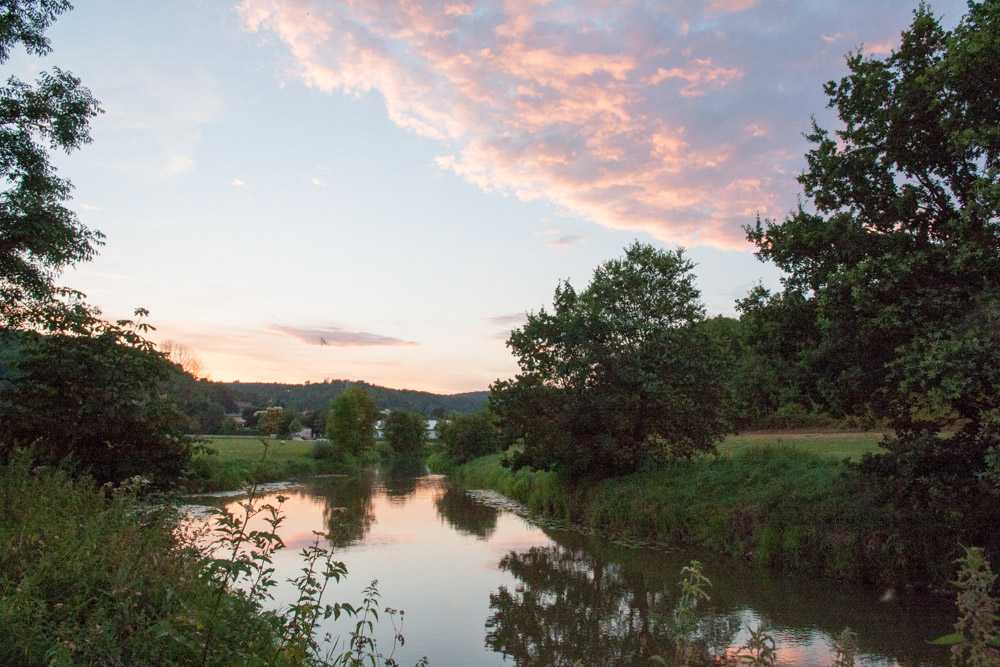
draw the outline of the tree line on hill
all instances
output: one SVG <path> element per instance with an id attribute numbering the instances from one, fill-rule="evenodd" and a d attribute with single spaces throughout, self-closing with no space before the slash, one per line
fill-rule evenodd
<path id="1" fill-rule="evenodd" d="M 187 373 L 182 366 L 172 389 L 187 420 L 188 433 L 206 435 L 233 434 L 255 431 L 259 411 L 272 407 L 282 407 L 287 421 L 294 415 L 298 418 L 297 429 L 282 428 L 279 433 L 283 436 L 307 426 L 317 435 L 325 432 L 325 419 L 333 401 L 351 387 L 360 387 L 370 395 L 379 410 L 405 410 L 432 419 L 441 419 L 447 415 L 472 413 L 484 406 L 489 394 L 485 391 L 446 395 L 420 391 L 388 388 L 363 382 L 327 379 L 322 382 L 298 384 L 234 382 L 216 382 Z"/>

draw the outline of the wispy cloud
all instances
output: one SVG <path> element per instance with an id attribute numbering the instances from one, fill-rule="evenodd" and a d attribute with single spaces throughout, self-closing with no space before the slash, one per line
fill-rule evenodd
<path id="1" fill-rule="evenodd" d="M 504 342 L 508 340 L 513 330 L 525 324 L 527 320 L 527 313 L 521 312 L 485 318 L 486 322 L 493 326 L 501 328 L 489 335 L 489 339 Z"/>
<path id="2" fill-rule="evenodd" d="M 485 321 L 490 324 L 496 326 L 506 326 L 510 327 L 523 325 L 527 319 L 527 314 L 524 312 L 519 312 L 511 314 L 485 318 Z"/>
<path id="3" fill-rule="evenodd" d="M 315 328 L 302 328 L 283 326 L 272 326 L 265 329 L 264 333 L 288 337 L 309 345 L 341 347 L 401 346 L 416 346 L 418 343 L 372 333 L 348 331 L 337 327 Z"/>
<path id="4" fill-rule="evenodd" d="M 319 178 L 317 177 L 313 177 L 310 182 L 314 185 L 320 187 L 325 187 L 326 183 Z"/>
<path id="5" fill-rule="evenodd" d="M 203 127 L 217 122 L 224 105 L 217 81 L 207 67 L 161 70 L 156 65 L 139 62 L 122 68 L 114 78 L 107 104 L 107 122 L 115 127 L 119 136 L 139 135 L 143 137 L 144 154 L 137 162 L 122 161 L 121 165 L 130 169 L 141 169 L 169 176 L 174 176 L 198 169 L 196 158 L 201 141 Z"/>
<path id="6" fill-rule="evenodd" d="M 101 207 L 95 205 L 91 205 L 82 203 L 79 205 L 81 209 L 91 211 L 100 211 Z"/>
<path id="7" fill-rule="evenodd" d="M 509 193 L 524 200 L 544 198 L 572 215 L 612 228 L 649 232 L 664 241 L 745 248 L 742 229 L 757 214 L 780 215 L 793 206 L 799 189 L 792 176 L 801 170 L 810 115 L 825 109 L 821 83 L 844 72 L 842 46 L 893 41 L 909 19 L 907 8 L 852 0 L 837 2 L 760 3 L 753 0 L 678 0 L 668 3 L 585 0 L 572 4 L 526 0 L 469 0 L 442 5 L 430 0 L 366 0 L 243 0 L 238 8 L 247 30 L 275 35 L 291 53 L 293 68 L 285 73 L 323 91 L 357 96 L 377 90 L 385 101 L 388 118 L 401 127 L 442 142 L 442 155 L 434 161 L 438 169 L 452 172 L 488 192 Z"/>
<path id="8" fill-rule="evenodd" d="M 248 187 L 246 183 L 240 179 L 236 178 L 238 179 L 233 180 L 231 184 L 234 187 L 246 188 Z"/>
<path id="9" fill-rule="evenodd" d="M 546 246 L 552 248 L 565 248 L 586 240 L 581 236 L 573 235 L 571 236 L 563 236 L 552 239 L 546 242 Z"/>

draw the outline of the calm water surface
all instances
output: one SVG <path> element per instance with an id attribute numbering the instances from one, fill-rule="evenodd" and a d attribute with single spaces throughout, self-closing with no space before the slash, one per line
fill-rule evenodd
<path id="1" fill-rule="evenodd" d="M 400 470 L 349 477 L 317 478 L 300 487 L 283 491 L 285 520 L 280 532 L 287 548 L 274 557 L 278 580 L 299 575 L 299 550 L 314 541 L 313 531 L 330 532 L 337 556 L 350 570 L 347 579 L 329 588 L 324 602 L 360 602 L 362 589 L 376 578 L 383 605 L 405 610 L 404 643 L 394 655 L 405 666 L 426 655 L 433 665 L 571 665 L 578 658 L 588 665 L 642 665 L 651 653 L 671 653 L 664 619 L 676 604 L 681 567 L 699 557 L 711 582 L 711 599 L 700 622 L 702 636 L 718 650 L 733 650 L 747 640 L 746 625 L 766 621 L 778 643 L 780 665 L 803 666 L 831 664 L 830 638 L 847 626 L 858 632 L 863 665 L 946 665 L 948 652 L 926 645 L 925 640 L 947 633 L 954 620 L 954 604 L 935 597 L 824 584 L 717 560 L 699 553 L 617 547 L 600 538 L 572 531 L 545 529 L 498 505 L 486 494 L 464 493 L 441 477 Z M 384 616 L 376 635 L 383 652 L 392 647 L 392 626 Z M 294 589 L 284 583 L 275 592 L 277 604 L 293 602 Z M 352 626 L 342 620 L 324 628 L 335 636 L 346 634 Z"/>

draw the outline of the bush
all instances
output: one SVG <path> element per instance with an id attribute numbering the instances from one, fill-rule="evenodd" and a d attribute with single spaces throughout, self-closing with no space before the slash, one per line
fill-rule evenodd
<path id="1" fill-rule="evenodd" d="M 338 449 L 331 441 L 316 441 L 312 448 L 311 454 L 314 459 L 321 460 L 332 460 L 338 457 Z"/>
<path id="2" fill-rule="evenodd" d="M 184 548 L 173 535 L 174 517 L 167 509 L 155 510 L 136 502 L 134 491 L 121 490 L 109 496 L 89 478 L 73 481 L 60 471 L 32 475 L 30 458 L 22 453 L 14 453 L 11 464 L 0 468 L 0 563 L 0 664 L 14 665 L 53 664 L 198 664 L 215 590 L 207 579 L 198 576 L 199 553 Z M 245 600 L 228 594 L 220 600 L 217 639 L 210 648 L 210 664 L 266 662 L 275 651 L 274 623 Z"/>
<path id="3" fill-rule="evenodd" d="M 137 475 L 174 480 L 182 474 L 189 463 L 193 442 L 184 435 L 186 420 L 169 392 L 168 382 L 178 370 L 142 336 L 150 327 L 140 321 L 121 320 L 114 324 L 97 319 L 90 313 L 76 313 L 69 319 L 49 322 L 47 332 L 29 331 L 8 332 L 0 356 L 0 444 L 0 459 L 15 448 L 30 445 L 41 463 L 53 464 L 69 457 L 78 472 L 92 474 L 99 482 L 115 482 Z"/>
<path id="4" fill-rule="evenodd" d="M 450 420 L 438 422 L 438 434 L 445 447 L 448 456 L 456 463 L 461 464 L 482 456 L 493 454 L 499 452 L 499 434 L 494 422 L 494 416 L 487 408 L 473 414 L 453 416 Z"/>

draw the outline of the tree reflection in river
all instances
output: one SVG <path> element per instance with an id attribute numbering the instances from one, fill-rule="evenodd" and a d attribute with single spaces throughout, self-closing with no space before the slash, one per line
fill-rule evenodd
<path id="1" fill-rule="evenodd" d="M 392 503 L 397 504 L 402 503 L 415 492 L 419 480 L 424 475 L 426 465 L 418 458 L 410 457 L 396 457 L 382 464 L 379 470 L 379 478 L 385 490 L 387 499 Z"/>
<path id="2" fill-rule="evenodd" d="M 518 666 L 551 665 L 572 665 L 577 659 L 588 665 L 634 665 L 643 663 L 653 654 L 672 655 L 673 646 L 667 621 L 677 601 L 679 587 L 665 587 L 662 579 L 650 580 L 644 573 L 628 570 L 595 554 L 555 545 L 548 547 L 536 547 L 522 553 L 511 552 L 501 560 L 500 567 L 515 576 L 520 582 L 513 592 L 504 586 L 490 596 L 491 617 L 486 622 L 488 647 L 514 659 Z M 720 651 L 732 643 L 741 627 L 741 618 L 736 613 L 724 616 L 705 615 L 699 623 L 697 639 L 702 651 Z"/>
<path id="3" fill-rule="evenodd" d="M 310 485 L 309 492 L 324 499 L 323 517 L 333 547 L 343 547 L 362 539 L 369 530 L 375 518 L 373 499 L 374 480 L 370 473 L 362 472 L 355 476 L 324 478 L 318 479 Z"/>
<path id="4" fill-rule="evenodd" d="M 448 485 L 443 492 L 435 498 L 435 505 L 439 515 L 444 519 L 456 530 L 461 533 L 474 536 L 482 540 L 488 540 L 495 532 L 500 511 L 499 509 L 477 501 L 460 489 Z"/>

